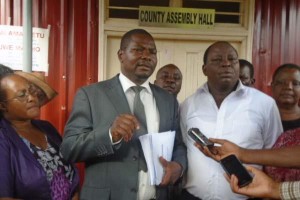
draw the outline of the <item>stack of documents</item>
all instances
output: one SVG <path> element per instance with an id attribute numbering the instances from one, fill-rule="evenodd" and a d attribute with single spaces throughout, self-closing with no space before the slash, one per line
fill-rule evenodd
<path id="1" fill-rule="evenodd" d="M 166 131 L 168 132 L 154 133 L 150 133 L 139 137 L 144 154 L 146 161 L 148 170 L 150 177 L 150 184 L 153 185 L 159 185 L 161 182 L 164 175 L 164 170 L 161 163 L 160 164 L 159 157 L 161 156 L 168 161 L 171 161 L 174 144 L 175 136 L 175 131 Z"/>

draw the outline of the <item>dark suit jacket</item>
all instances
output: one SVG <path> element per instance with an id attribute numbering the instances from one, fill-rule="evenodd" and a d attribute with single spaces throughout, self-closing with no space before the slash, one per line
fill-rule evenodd
<path id="1" fill-rule="evenodd" d="M 70 161 L 86 163 L 85 176 L 84 184 L 81 193 L 81 199 L 114 200 L 136 200 L 138 187 L 139 154 L 138 137 L 127 143 L 123 141 L 117 149 L 113 146 L 109 136 L 109 129 L 117 115 L 124 113 L 131 113 L 127 100 L 117 75 L 112 79 L 81 88 L 77 93 L 74 102 L 72 111 L 66 126 L 61 151 L 64 157 Z M 185 171 L 187 164 L 186 149 L 182 141 L 179 124 L 178 105 L 176 98 L 166 92 L 157 86 L 150 84 L 159 111 L 160 119 L 159 132 L 172 130 L 176 130 L 176 136 L 173 154 L 173 160 L 181 164 Z M 158 199 L 167 199 L 167 188 L 157 188 L 156 193 Z"/>

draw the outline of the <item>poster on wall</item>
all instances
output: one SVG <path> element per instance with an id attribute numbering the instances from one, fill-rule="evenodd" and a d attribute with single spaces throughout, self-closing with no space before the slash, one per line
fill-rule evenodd
<path id="1" fill-rule="evenodd" d="M 22 70 L 23 68 L 22 61 L 23 63 L 23 26 L 14 26 L 0 25 L 0 63 L 10 67 L 15 70 Z M 48 58 L 49 36 L 49 29 L 37 28 L 33 28 L 32 31 L 32 71 L 39 71 L 43 72 L 48 73 Z"/>

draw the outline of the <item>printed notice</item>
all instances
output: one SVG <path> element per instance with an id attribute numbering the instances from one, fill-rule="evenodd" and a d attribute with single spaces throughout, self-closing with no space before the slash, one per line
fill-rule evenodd
<path id="1" fill-rule="evenodd" d="M 23 70 L 23 27 L 19 26 L 12 26 L 0 25 L 0 63 L 10 67 L 15 70 Z M 49 35 L 49 30 L 40 28 L 33 28 L 32 35 L 32 71 L 39 71 L 48 72 L 48 57 Z"/>

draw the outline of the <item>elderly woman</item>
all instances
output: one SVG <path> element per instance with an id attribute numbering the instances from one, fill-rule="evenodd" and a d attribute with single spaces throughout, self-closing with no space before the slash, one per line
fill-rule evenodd
<path id="1" fill-rule="evenodd" d="M 275 99 L 280 112 L 283 127 L 285 132 L 279 137 L 273 147 L 273 149 L 277 149 L 285 147 L 296 147 L 300 145 L 300 105 L 299 107 L 300 99 L 300 66 L 293 64 L 283 64 L 277 68 L 273 75 L 272 87 L 272 91 L 274 99 Z M 300 181 L 300 166 L 294 169 L 268 166 L 265 167 L 265 172 L 276 180 L 281 181 Z M 299 156 L 296 153 L 292 156 Z"/>
<path id="2" fill-rule="evenodd" d="M 272 88 L 273 98 L 275 99 L 279 109 L 283 125 L 284 131 L 300 128 L 300 66 L 293 64 L 286 64 L 279 66 L 276 70 L 273 75 Z"/>
<path id="3" fill-rule="evenodd" d="M 17 74 L 6 72 L 0 75 L 0 112 L 1 114 L 0 125 L 0 200 L 17 199 L 62 200 L 77 199 L 77 195 L 79 179 L 75 168 L 69 163 L 65 161 L 59 151 L 59 147 L 61 142 L 61 137 L 55 128 L 49 122 L 40 120 L 35 120 L 39 117 L 40 111 L 40 107 L 54 97 L 56 93 L 52 88 L 40 79 L 28 73 L 23 73 Z"/>

